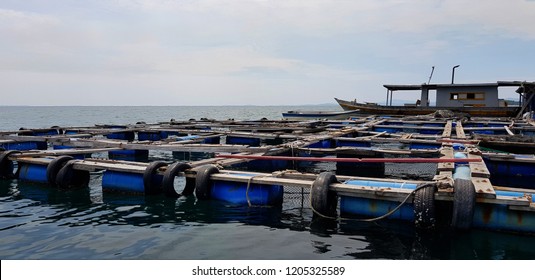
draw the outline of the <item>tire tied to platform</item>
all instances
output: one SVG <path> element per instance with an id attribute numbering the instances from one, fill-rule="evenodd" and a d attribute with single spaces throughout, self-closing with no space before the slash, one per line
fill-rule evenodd
<path id="1" fill-rule="evenodd" d="M 319 211 L 313 207 L 312 198 L 310 201 L 310 206 L 313 212 L 317 215 L 323 218 L 335 220 L 353 221 L 368 222 L 372 222 L 384 219 L 395 213 L 398 210 L 407 202 L 410 197 L 418 191 L 430 187 L 436 187 L 436 183 L 425 183 L 418 186 L 406 196 L 400 204 L 390 211 L 385 214 L 378 217 L 361 219 L 355 218 L 348 218 L 336 217 L 323 214 Z M 311 197 L 314 197 L 314 188 L 311 188 Z"/>

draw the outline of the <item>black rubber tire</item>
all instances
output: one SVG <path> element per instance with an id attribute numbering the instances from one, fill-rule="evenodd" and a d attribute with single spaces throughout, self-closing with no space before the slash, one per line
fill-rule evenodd
<path id="1" fill-rule="evenodd" d="M 90 180 L 90 176 L 89 171 L 81 170 L 77 170 L 73 169 L 73 166 L 76 162 L 76 160 L 70 160 L 59 170 L 56 176 L 56 186 L 63 188 L 80 187 L 87 186 Z"/>
<path id="2" fill-rule="evenodd" d="M 181 172 L 183 172 L 188 169 L 192 169 L 190 164 L 178 162 L 169 166 L 165 172 L 163 177 L 162 184 L 163 190 L 165 195 L 169 197 L 174 197 L 187 196 L 192 195 L 195 189 L 195 180 L 192 178 L 186 178 L 186 184 L 184 188 L 181 193 L 177 193 L 174 187 L 174 178 Z"/>
<path id="3" fill-rule="evenodd" d="M 211 191 L 212 185 L 211 175 L 219 172 L 219 169 L 214 165 L 205 165 L 198 168 L 195 180 L 195 194 L 198 200 L 205 200 L 210 199 L 211 195 Z"/>
<path id="4" fill-rule="evenodd" d="M 322 215 L 329 217 L 336 218 L 337 201 L 338 202 L 337 196 L 335 192 L 329 190 L 329 185 L 333 183 L 337 183 L 338 181 L 334 173 L 330 172 L 324 172 L 319 174 L 315 181 L 313 182 L 311 190 L 311 205 L 315 211 Z"/>
<path id="5" fill-rule="evenodd" d="M 153 194 L 157 194 L 161 192 L 161 185 L 155 185 L 153 181 L 153 177 L 155 174 L 158 168 L 162 167 L 167 165 L 168 164 L 162 161 L 154 161 L 149 164 L 145 170 L 144 175 L 143 173 L 143 178 L 145 193 L 150 195 Z"/>
<path id="6" fill-rule="evenodd" d="M 55 186 L 56 184 L 56 178 L 59 171 L 67 162 L 73 159 L 73 157 L 72 156 L 62 155 L 64 156 L 59 156 L 54 159 L 48 164 L 46 172 L 47 180 L 49 184 Z"/>
<path id="7" fill-rule="evenodd" d="M 434 227 L 436 222 L 435 213 L 435 201 L 434 196 L 436 188 L 436 185 L 430 184 L 417 190 L 414 195 L 414 201 L 413 203 L 414 209 L 415 227 L 422 229 L 429 229 Z"/>
<path id="8" fill-rule="evenodd" d="M 452 227 L 456 229 L 462 230 L 466 230 L 470 229 L 472 224 L 475 205 L 476 194 L 475 189 L 473 184 L 470 180 L 462 179 L 455 179 L 454 184 L 454 196 L 452 216 Z"/>
<path id="9" fill-rule="evenodd" d="M 5 179 L 12 179 L 16 177 L 14 173 L 13 172 L 13 162 L 7 158 L 14 153 L 20 153 L 20 151 L 12 150 L 9 151 L 2 151 L 0 154 L 0 178 Z"/>

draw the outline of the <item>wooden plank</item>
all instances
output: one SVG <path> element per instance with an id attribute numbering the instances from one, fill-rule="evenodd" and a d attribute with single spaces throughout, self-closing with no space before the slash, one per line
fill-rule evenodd
<path id="1" fill-rule="evenodd" d="M 8 158 L 11 160 L 15 160 L 19 157 L 23 157 L 50 156 L 69 155 L 88 154 L 102 152 L 110 151 L 121 150 L 121 148 L 101 148 L 97 149 L 70 149 L 48 150 L 34 151 L 26 152 L 24 151 L 20 153 L 13 154 Z"/>
<path id="2" fill-rule="evenodd" d="M 441 155 L 442 153 L 441 159 L 445 158 L 446 159 L 450 159 L 454 158 L 453 148 L 451 146 L 443 145 L 441 149 L 440 150 Z M 437 168 L 439 172 L 439 173 L 443 171 L 453 171 L 454 169 L 454 163 L 448 162 L 444 162 L 446 163 L 438 163 Z"/>
<path id="3" fill-rule="evenodd" d="M 449 119 L 444 127 L 444 129 L 442 135 L 443 138 L 449 138 L 451 137 L 452 129 L 452 121 L 450 120 Z"/>
<path id="4" fill-rule="evenodd" d="M 312 185 L 312 181 L 304 180 L 300 180 L 281 178 L 272 177 L 271 174 L 257 175 L 259 174 L 251 174 L 251 176 L 245 175 L 241 175 L 225 173 L 222 172 L 211 175 L 211 180 L 218 180 L 236 182 L 246 183 L 250 182 L 256 184 L 281 185 L 288 185 L 306 188 L 310 188 Z"/>
<path id="5" fill-rule="evenodd" d="M 512 187 L 494 186 L 493 186 L 495 190 L 505 191 L 518 192 L 529 194 L 535 194 L 535 189 L 529 189 Z"/>
<path id="6" fill-rule="evenodd" d="M 470 169 L 471 171 L 471 175 L 472 177 L 485 178 L 490 178 L 490 173 L 484 161 L 480 161 L 482 162 L 469 162 Z M 480 155 L 473 154 L 469 152 L 468 154 L 468 158 L 471 159 L 482 159 Z"/>
<path id="7" fill-rule="evenodd" d="M 34 164 L 39 165 L 48 165 L 48 163 L 53 159 L 51 158 L 43 158 L 25 157 L 18 157 L 14 159 L 18 162 Z"/>
<path id="8" fill-rule="evenodd" d="M 74 169 L 79 170 L 93 171 L 102 170 L 111 170 L 124 172 L 137 173 L 143 173 L 148 165 L 147 163 L 132 162 L 124 161 L 103 160 L 95 159 L 89 160 L 76 160 L 76 162 L 73 166 Z M 39 158 L 29 157 L 20 157 L 16 159 L 18 162 L 34 164 L 43 165 L 48 165 L 52 159 L 43 157 Z"/>
<path id="9" fill-rule="evenodd" d="M 475 190 L 478 197 L 492 198 L 496 198 L 496 194 L 492 185 L 488 179 L 482 178 L 474 178 L 473 176 L 471 180 L 474 185 Z"/>
<path id="10" fill-rule="evenodd" d="M 466 139 L 466 136 L 461 122 L 459 121 L 457 121 L 456 124 L 456 137 L 460 139 Z"/>
<path id="11" fill-rule="evenodd" d="M 85 161 L 81 160 L 77 161 L 73 164 L 73 168 L 79 170 L 93 171 L 102 170 L 109 170 L 123 172 L 143 174 L 148 164 L 144 166 L 128 164 L 120 163 L 111 163 L 103 162 Z"/>
<path id="12" fill-rule="evenodd" d="M 526 197 L 520 197 L 500 196 L 496 196 L 496 198 L 476 198 L 476 203 L 480 203 L 497 204 L 501 205 L 520 206 L 529 207 L 530 205 L 531 200 Z"/>
<path id="13" fill-rule="evenodd" d="M 519 206 L 513 205 L 509 206 L 509 210 L 520 211 L 535 212 L 535 203 L 530 203 L 529 206 Z"/>
<path id="14" fill-rule="evenodd" d="M 337 192 L 339 196 L 340 195 L 355 197 L 384 200 L 401 202 L 409 195 L 414 191 L 410 189 L 388 188 L 384 188 L 365 186 L 342 184 L 336 183 L 330 185 L 330 189 Z M 412 199 L 409 199 L 408 203 L 412 203 Z"/>

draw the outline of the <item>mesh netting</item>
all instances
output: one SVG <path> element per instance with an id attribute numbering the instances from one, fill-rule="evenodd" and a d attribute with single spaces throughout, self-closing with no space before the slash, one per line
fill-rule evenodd
<path id="1" fill-rule="evenodd" d="M 310 208 L 310 188 L 303 188 L 298 186 L 284 185 L 283 210 L 295 209 L 299 209 Z"/>

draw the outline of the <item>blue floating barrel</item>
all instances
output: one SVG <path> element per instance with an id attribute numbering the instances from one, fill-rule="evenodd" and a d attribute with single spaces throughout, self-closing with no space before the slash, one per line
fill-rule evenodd
<path id="1" fill-rule="evenodd" d="M 508 205 L 480 203 L 476 203 L 473 217 L 472 226 L 478 228 L 506 231 L 519 232 L 529 232 L 533 234 L 535 222 L 535 212 L 518 210 L 511 210 Z M 500 196 L 521 197 L 525 194 L 520 192 L 496 191 L 496 195 Z M 531 203 L 535 202 L 532 198 Z"/>
<path id="2" fill-rule="evenodd" d="M 247 205 L 248 204 L 246 192 L 247 192 L 247 183 L 234 182 L 228 181 L 214 181 L 211 191 L 211 198 L 235 204 Z M 249 187 L 249 200 L 252 205 L 268 205 L 273 206 L 282 204 L 284 191 L 283 186 L 279 185 L 251 184 Z M 250 176 L 248 173 L 243 176 Z"/>
<path id="3" fill-rule="evenodd" d="M 34 182 L 47 184 L 48 183 L 47 174 L 47 166 L 45 165 L 32 164 L 28 163 L 23 163 L 19 162 L 19 172 L 18 170 L 19 176 L 19 180 L 24 181 Z"/>
<path id="4" fill-rule="evenodd" d="M 125 140 L 129 141 L 133 141 L 135 138 L 135 132 L 133 131 L 121 131 L 119 132 L 113 132 L 106 135 L 107 138 L 110 139 Z"/>
<path id="5" fill-rule="evenodd" d="M 340 205 L 340 211 L 343 216 L 345 214 L 372 217 L 378 217 L 384 215 L 398 206 L 399 202 L 374 199 L 362 198 L 346 196 L 341 196 Z M 345 184 L 352 185 L 356 185 L 374 187 L 397 188 L 403 188 L 413 190 L 418 186 L 416 184 L 408 183 L 383 182 L 379 181 L 350 180 L 345 182 Z M 414 221 L 414 208 L 413 204 L 408 203 L 403 205 L 400 209 L 388 217 L 388 219 L 393 219 L 410 221 Z"/>
<path id="6" fill-rule="evenodd" d="M 1 145 L 0 146 L 1 147 L 6 150 L 17 150 L 21 151 L 28 150 L 46 150 L 47 148 L 47 142 L 45 141 L 24 141 L 26 142 L 21 142 L 5 143 Z"/>
<path id="7" fill-rule="evenodd" d="M 456 166 L 453 176 L 453 179 L 459 179 L 470 180 L 471 178 L 471 170 L 469 166 L 467 165 L 458 165 L 460 166 Z"/>
<path id="8" fill-rule="evenodd" d="M 111 159 L 117 159 L 131 161 L 144 161 L 148 160 L 148 156 L 149 152 L 148 150 L 117 150 L 113 151 L 109 151 L 107 156 Z"/>
<path id="9" fill-rule="evenodd" d="M 308 148 L 332 148 L 332 143 L 331 139 L 324 139 L 326 140 L 322 140 L 307 146 L 305 147 Z"/>
<path id="10" fill-rule="evenodd" d="M 453 150 L 456 151 L 464 151 L 466 148 L 463 144 L 459 143 L 453 143 L 452 146 Z"/>
<path id="11" fill-rule="evenodd" d="M 341 196 L 340 203 L 340 209 L 341 215 L 354 215 L 370 217 L 379 217 L 389 212 L 399 205 L 399 202 L 388 201 L 355 197 Z M 405 204 L 393 214 L 387 217 L 387 219 L 403 220 L 408 221 L 414 221 L 414 208 L 412 204 Z"/>
<path id="12" fill-rule="evenodd" d="M 477 131 L 473 131 L 479 134 L 492 135 L 496 134 L 495 133 L 495 131 L 493 130 L 475 130 Z"/>
<path id="13" fill-rule="evenodd" d="M 123 172 L 108 170 L 104 172 L 102 179 L 102 187 L 103 191 L 123 192 L 130 193 L 145 193 L 143 174 Z"/>
<path id="14" fill-rule="evenodd" d="M 437 149 L 441 147 L 441 145 L 440 144 L 422 143 L 410 143 L 409 148 L 414 150 L 421 149 Z"/>
<path id="15" fill-rule="evenodd" d="M 175 159 L 181 161 L 193 161 L 212 158 L 216 155 L 214 153 L 200 152 L 183 152 L 173 151 L 172 153 L 173 159 Z"/>
<path id="16" fill-rule="evenodd" d="M 272 172 L 277 170 L 281 170 L 288 169 L 292 167 L 292 161 L 284 160 L 253 160 L 248 162 L 244 162 L 232 165 L 233 167 L 242 169 L 241 168 L 245 169 L 249 171 L 259 171 Z"/>
<path id="17" fill-rule="evenodd" d="M 336 140 L 336 147 L 371 147 L 371 142 L 367 141 L 359 141 L 341 140 Z"/>
<path id="18" fill-rule="evenodd" d="M 39 130 L 34 133 L 35 136 L 47 136 L 58 135 L 59 133 L 57 129 L 50 129 L 46 130 Z"/>
<path id="19" fill-rule="evenodd" d="M 443 132 L 443 125 L 441 124 L 435 124 L 429 123 L 431 124 L 425 124 L 425 127 L 419 129 L 421 134 L 435 135 L 440 134 Z M 436 129 L 432 128 L 434 127 L 438 127 Z"/>
<path id="20" fill-rule="evenodd" d="M 259 138 L 243 137 L 231 136 L 227 136 L 226 139 L 226 144 L 243 145 L 254 146 L 252 147 L 260 146 L 261 141 L 260 140 Z"/>
<path id="21" fill-rule="evenodd" d="M 214 136 L 216 137 L 207 137 L 204 139 L 203 139 L 202 143 L 207 144 L 220 144 L 220 138 L 222 137 L 218 136 Z"/>
<path id="22" fill-rule="evenodd" d="M 78 130 L 65 130 L 65 134 L 68 135 L 73 135 L 80 134 L 80 131 Z"/>
<path id="23" fill-rule="evenodd" d="M 165 138 L 163 137 L 164 135 L 166 139 L 167 138 L 170 136 L 183 136 L 188 135 L 182 132 L 176 131 L 161 131 L 162 138 Z"/>
<path id="24" fill-rule="evenodd" d="M 18 135 L 25 136 L 45 136 L 58 135 L 59 133 L 58 129 L 52 128 L 50 129 L 33 129 L 30 131 L 19 132 Z M 25 130 L 27 129 L 21 128 L 19 129 L 21 130 Z"/>
<path id="25" fill-rule="evenodd" d="M 150 164 L 146 171 L 150 172 L 152 174 L 144 174 L 111 170 L 106 170 L 103 175 L 102 180 L 102 187 L 105 191 L 129 193 L 148 194 L 154 194 L 161 191 L 161 185 L 163 177 L 162 175 L 152 173 L 156 169 L 151 169 Z M 159 165 L 154 167 L 157 168 Z"/>
<path id="26" fill-rule="evenodd" d="M 468 157 L 465 153 L 459 152 L 455 152 L 454 154 L 454 158 L 457 159 L 467 159 Z M 459 162 L 455 162 L 455 164 L 454 164 L 456 168 L 460 166 L 464 166 L 468 165 L 468 162 L 464 162 L 460 161 Z"/>
<path id="27" fill-rule="evenodd" d="M 70 155 L 75 159 L 83 159 L 91 157 L 91 153 L 87 153 L 85 154 L 76 154 Z M 72 146 L 60 145 L 53 145 L 53 149 L 55 150 L 70 149 L 74 149 L 76 148 Z"/>
<path id="28" fill-rule="evenodd" d="M 168 137 L 168 135 L 166 132 L 152 131 L 139 131 L 138 134 L 138 140 L 141 141 L 149 140 L 152 141 L 158 141 L 162 139 L 164 139 Z"/>
<path id="29" fill-rule="evenodd" d="M 490 180 L 493 185 L 497 185 L 511 187 L 517 187 L 535 189 L 535 163 L 510 160 L 502 160 L 483 157 L 486 165 L 491 175 Z"/>

